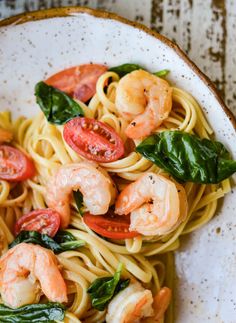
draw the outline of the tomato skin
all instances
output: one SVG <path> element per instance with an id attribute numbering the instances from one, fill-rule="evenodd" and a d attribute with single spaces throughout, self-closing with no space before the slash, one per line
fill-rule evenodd
<path id="1" fill-rule="evenodd" d="M 133 231 L 129 231 L 130 222 L 130 218 L 126 216 L 121 216 L 115 215 L 110 209 L 107 214 L 103 215 L 93 215 L 89 213 L 84 214 L 83 219 L 83 220 L 88 227 L 92 230 L 104 237 L 118 240 L 122 239 L 129 239 L 141 235 L 137 232 Z"/>
<path id="2" fill-rule="evenodd" d="M 33 161 L 21 151 L 11 146 L 5 145 L 0 145 L 0 179 L 5 180 L 11 182 L 19 182 L 31 178 L 35 175 L 36 171 Z"/>
<path id="3" fill-rule="evenodd" d="M 14 231 L 15 235 L 17 235 L 22 231 L 36 231 L 42 234 L 46 234 L 52 237 L 56 234 L 60 226 L 60 217 L 59 213 L 52 209 L 47 208 L 49 209 L 43 209 L 35 210 L 29 213 L 24 215 L 20 218 L 18 220 L 15 225 Z"/>
<path id="4" fill-rule="evenodd" d="M 98 121 L 94 119 L 77 117 L 71 120 L 65 124 L 63 134 L 65 140 L 70 147 L 76 152 L 80 155 L 86 158 L 86 159 L 104 163 L 114 161 L 118 159 L 124 155 L 124 146 L 123 142 L 119 136 L 112 127 L 109 126 L 102 122 Z"/>
<path id="5" fill-rule="evenodd" d="M 107 71 L 107 67 L 103 65 L 97 64 L 85 64 L 83 65 L 75 66 L 61 71 L 53 75 L 46 80 L 46 84 L 53 86 L 73 97 L 83 102 L 87 102 L 96 92 L 96 84 L 99 77 Z"/>

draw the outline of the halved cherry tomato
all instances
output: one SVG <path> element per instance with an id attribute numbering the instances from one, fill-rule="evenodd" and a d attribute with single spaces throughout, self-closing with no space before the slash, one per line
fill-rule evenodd
<path id="1" fill-rule="evenodd" d="M 55 74 L 46 80 L 46 84 L 53 86 L 73 97 L 78 99 L 83 102 L 87 101 L 95 94 L 96 90 L 96 84 L 98 79 L 101 75 L 107 71 L 107 67 L 103 65 L 95 64 L 85 64 L 66 69 Z"/>
<path id="2" fill-rule="evenodd" d="M 36 231 L 42 234 L 46 234 L 52 237 L 56 234 L 60 226 L 60 215 L 55 210 L 51 209 L 47 208 L 49 209 L 43 209 L 35 210 L 29 213 L 24 215 L 20 218 L 18 220 L 15 225 L 14 233 L 17 235 L 22 231 Z"/>
<path id="3" fill-rule="evenodd" d="M 65 140 L 70 147 L 76 152 L 80 155 L 90 160 L 93 160 L 99 162 L 105 162 L 103 163 L 114 161 L 118 159 L 124 155 L 124 145 L 121 139 L 114 129 L 102 122 L 98 121 L 94 119 L 77 117 L 71 120 L 65 124 L 63 135 Z"/>
<path id="4" fill-rule="evenodd" d="M 23 153 L 19 150 L 10 146 L 4 145 L 0 145 L 0 179 L 6 180 L 12 182 L 16 182 L 23 181 L 34 176 L 36 171 L 35 168 L 33 161 L 30 159 Z"/>
<path id="5" fill-rule="evenodd" d="M 133 231 L 129 231 L 130 221 L 130 220 L 129 216 L 121 216 L 115 215 L 110 209 L 107 214 L 103 215 L 93 215 L 89 213 L 84 214 L 83 219 L 83 220 L 88 227 L 97 233 L 104 237 L 115 239 L 127 239 L 131 238 L 136 237 L 141 234 L 137 232 Z"/>

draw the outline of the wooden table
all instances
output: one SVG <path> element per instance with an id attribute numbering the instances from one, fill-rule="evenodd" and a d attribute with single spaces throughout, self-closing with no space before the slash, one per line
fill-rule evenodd
<path id="1" fill-rule="evenodd" d="M 77 5 L 86 6 L 93 8 L 103 9 L 117 13 L 129 19 L 138 21 L 150 27 L 166 36 L 176 42 L 202 70 L 206 74 L 212 79 L 216 86 L 220 91 L 230 109 L 236 114 L 236 0 L 132 0 L 27 0 L 0 0 L 0 19 L 26 11 L 42 9 L 53 7 Z"/>

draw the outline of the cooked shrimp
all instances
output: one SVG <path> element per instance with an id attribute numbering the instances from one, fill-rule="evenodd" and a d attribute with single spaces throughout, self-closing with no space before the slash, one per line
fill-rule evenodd
<path id="1" fill-rule="evenodd" d="M 1 128 L 0 129 L 0 144 L 6 142 L 10 142 L 13 138 L 13 133 L 5 129 Z"/>
<path id="2" fill-rule="evenodd" d="M 154 307 L 154 317 L 157 321 L 163 318 L 164 314 L 168 307 L 170 303 L 171 299 L 172 292 L 171 291 L 168 287 L 163 287 L 159 292 L 154 298 L 153 309 Z"/>
<path id="3" fill-rule="evenodd" d="M 71 194 L 73 190 L 79 190 L 82 194 L 84 203 L 91 213 L 95 215 L 100 214 L 105 214 L 108 210 L 110 204 L 113 201 L 116 194 L 116 190 L 114 184 L 109 176 L 105 171 L 100 169 L 95 163 L 89 162 L 82 162 L 80 163 L 74 163 L 61 166 L 55 176 L 52 177 L 47 187 L 45 198 L 49 207 L 55 209 L 61 216 L 61 227 L 65 228 L 68 226 L 70 219 L 70 204 Z"/>
<path id="4" fill-rule="evenodd" d="M 153 317 L 145 319 L 140 322 L 144 323 L 159 323 L 161 319 L 163 319 L 165 313 L 170 303 L 171 299 L 171 290 L 167 287 L 163 287 L 154 298 L 153 306 L 154 312 L 154 313 Z"/>
<path id="5" fill-rule="evenodd" d="M 163 176 L 150 172 L 144 174 L 136 181 L 128 185 L 120 194 L 117 199 L 115 212 L 120 215 L 126 215 L 131 213 L 131 218 L 130 231 L 136 231 L 146 236 L 159 235 L 167 234 L 175 229 L 187 216 L 187 197 L 184 188 L 180 185 Z"/>
<path id="6" fill-rule="evenodd" d="M 0 260 L 0 289 L 3 302 L 10 307 L 15 308 L 31 303 L 38 302 L 42 291 L 50 301 L 57 302 L 67 302 L 67 291 L 65 282 L 58 268 L 57 260 L 54 254 L 49 250 L 37 245 L 21 243 L 8 251 Z"/>
<path id="7" fill-rule="evenodd" d="M 168 116 L 172 107 L 172 89 L 168 83 L 168 82 L 158 77 L 143 70 L 138 70 L 130 73 L 125 76 L 119 81 L 116 92 L 116 106 L 120 114 L 128 121 L 132 121 L 126 129 L 126 134 L 129 138 L 136 139 L 150 135 Z"/>
<path id="8" fill-rule="evenodd" d="M 141 319 L 145 317 L 153 316 L 154 312 L 152 307 L 153 299 L 151 291 L 143 288 L 140 283 L 135 283 L 130 285 L 125 289 L 117 294 L 108 305 L 108 311 L 106 317 L 106 323 L 136 323 L 141 322 Z"/>

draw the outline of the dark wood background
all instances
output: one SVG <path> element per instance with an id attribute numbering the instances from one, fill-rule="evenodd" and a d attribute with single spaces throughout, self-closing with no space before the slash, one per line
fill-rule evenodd
<path id="1" fill-rule="evenodd" d="M 226 103 L 232 111 L 236 114 L 236 0 L 132 0 L 0 0 L 0 19 L 14 15 L 23 12 L 54 7 L 79 5 L 94 8 L 103 9 L 117 13 L 129 19 L 138 21 L 150 27 L 166 36 L 176 42 L 202 70 L 206 74 L 212 79 L 216 86 L 220 91 Z"/>

